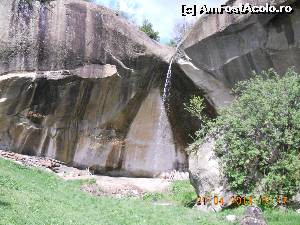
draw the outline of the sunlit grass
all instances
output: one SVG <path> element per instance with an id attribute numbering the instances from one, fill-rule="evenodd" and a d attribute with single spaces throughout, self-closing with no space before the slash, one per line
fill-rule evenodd
<path id="1" fill-rule="evenodd" d="M 119 199 L 104 197 L 94 197 L 81 191 L 80 188 L 84 181 L 64 181 L 58 178 L 54 175 L 40 170 L 24 167 L 8 161 L 0 160 L 0 225 L 58 225 L 62 224 L 83 225 L 93 225 L 110 224 L 114 225 L 137 224 L 161 224 L 165 225 L 170 224 L 174 225 L 191 224 L 223 225 L 235 223 L 226 223 L 225 216 L 228 214 L 242 215 L 242 208 L 223 212 L 218 214 L 204 214 L 196 210 L 183 206 L 195 197 L 193 190 L 189 183 L 184 181 L 174 183 L 171 191 L 167 194 L 156 194 L 156 199 L 164 201 L 170 201 L 174 205 L 166 206 L 157 205 L 153 204 L 153 197 L 155 194 L 149 195 L 143 200 L 129 199 Z M 270 225 L 299 225 L 300 216 L 293 212 L 284 213 L 275 211 L 270 211 L 265 213 Z"/>

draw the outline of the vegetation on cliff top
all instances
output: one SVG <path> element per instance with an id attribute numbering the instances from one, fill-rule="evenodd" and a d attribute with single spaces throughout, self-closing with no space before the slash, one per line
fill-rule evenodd
<path id="1" fill-rule="evenodd" d="M 140 30 L 147 34 L 150 38 L 154 40 L 159 41 L 160 37 L 159 36 L 159 32 L 154 31 L 152 23 L 151 24 L 148 20 L 144 20 L 142 26 L 140 26 Z"/>
<path id="2" fill-rule="evenodd" d="M 223 171 L 229 183 L 231 189 L 241 194 L 258 193 L 262 193 L 274 196 L 281 194 L 291 198 L 299 189 L 300 183 L 300 75 L 291 69 L 283 76 L 279 76 L 274 70 L 270 70 L 259 75 L 254 74 L 253 78 L 247 81 L 240 82 L 234 90 L 237 98 L 232 105 L 220 111 L 220 115 L 216 120 L 210 121 L 202 114 L 203 106 L 201 99 L 196 97 L 193 98 L 186 109 L 206 123 L 201 130 L 197 132 L 198 141 L 191 147 L 196 149 L 197 145 L 201 144 L 206 135 L 216 137 L 217 141 L 215 150 L 220 157 Z"/>

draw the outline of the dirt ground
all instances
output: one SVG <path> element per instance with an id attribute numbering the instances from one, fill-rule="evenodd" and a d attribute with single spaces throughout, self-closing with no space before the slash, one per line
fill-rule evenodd
<path id="1" fill-rule="evenodd" d="M 181 180 L 188 179 L 188 174 L 174 171 L 162 174 L 162 178 L 141 178 L 119 177 L 112 177 L 92 174 L 88 169 L 82 170 L 72 167 L 68 167 L 63 163 L 53 159 L 40 157 L 23 155 L 11 152 L 3 151 L 0 150 L 0 158 L 11 160 L 17 163 L 27 166 L 37 167 L 48 171 L 53 172 L 63 179 L 68 180 L 84 179 L 85 180 L 92 180 L 93 182 L 86 184 L 81 189 L 94 195 L 114 196 L 120 198 L 125 196 L 140 197 L 146 193 L 163 192 L 167 192 L 169 189 L 173 180 Z"/>

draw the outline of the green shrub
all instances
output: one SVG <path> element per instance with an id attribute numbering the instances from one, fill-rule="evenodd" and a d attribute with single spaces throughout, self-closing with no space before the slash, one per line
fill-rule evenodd
<path id="1" fill-rule="evenodd" d="M 159 41 L 160 37 L 159 36 L 159 32 L 154 31 L 152 23 L 151 24 L 148 20 L 144 20 L 142 26 L 140 26 L 140 30 L 147 34 L 150 38 L 154 40 Z"/>
<path id="2" fill-rule="evenodd" d="M 250 193 L 274 195 L 283 194 L 289 197 L 293 196 L 299 189 L 300 181 L 300 76 L 291 69 L 281 78 L 274 70 L 270 70 L 259 75 L 254 74 L 253 78 L 247 81 L 240 82 L 234 90 L 234 92 L 237 96 L 236 100 L 228 107 L 221 110 L 218 118 L 213 121 L 207 121 L 205 127 L 196 134 L 198 138 L 195 145 L 199 145 L 203 140 L 206 134 L 217 139 L 215 150 L 220 159 L 222 171 L 227 179 L 231 189 L 241 194 Z"/>

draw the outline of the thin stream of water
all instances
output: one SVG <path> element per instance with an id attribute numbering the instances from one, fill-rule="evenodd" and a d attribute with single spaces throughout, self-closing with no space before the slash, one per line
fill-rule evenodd
<path id="1" fill-rule="evenodd" d="M 158 123 L 155 140 L 156 142 L 155 144 L 153 166 L 154 170 L 155 170 L 159 157 L 164 151 L 164 149 L 160 149 L 165 146 L 163 142 L 167 136 L 167 129 L 166 131 L 168 119 L 167 114 L 169 107 L 168 99 L 170 95 L 171 86 L 172 72 L 172 66 L 175 59 L 177 55 L 177 53 L 179 49 L 180 44 L 180 42 L 176 48 L 175 54 L 172 57 L 170 61 L 164 86 L 162 100 L 160 107 L 160 114 L 159 118 Z"/>
<path id="2" fill-rule="evenodd" d="M 164 87 L 162 99 L 163 103 L 165 104 L 168 99 L 168 98 L 170 94 L 171 83 L 172 73 L 172 65 L 178 53 L 179 49 L 179 48 L 181 45 L 182 41 L 180 41 L 176 47 L 175 53 L 171 58 L 169 65 L 165 82 Z M 167 106 L 168 108 L 168 105 Z"/>
<path id="3" fill-rule="evenodd" d="M 165 103 L 166 103 L 168 97 L 169 97 L 171 85 L 172 69 L 172 65 L 175 57 L 173 55 L 170 61 L 167 74 L 164 86 L 163 94 L 162 98 L 162 102 Z"/>

